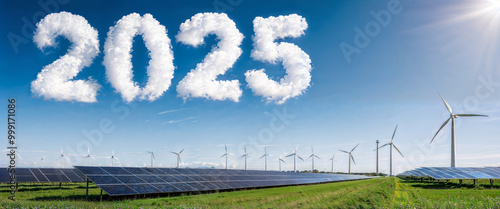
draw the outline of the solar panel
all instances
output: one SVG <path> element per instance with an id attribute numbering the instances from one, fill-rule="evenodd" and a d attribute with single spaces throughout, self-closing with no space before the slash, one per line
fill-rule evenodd
<path id="1" fill-rule="evenodd" d="M 422 167 L 424 168 L 419 168 L 411 171 L 407 171 L 399 175 L 403 176 L 426 177 L 431 177 L 435 179 L 500 179 L 500 168 L 496 167 Z"/>
<path id="2" fill-rule="evenodd" d="M 100 167 L 76 166 L 74 167 L 82 173 L 99 187 L 111 196 L 140 194 L 181 192 L 206 191 L 247 188 L 292 185 L 351 180 L 365 179 L 370 177 L 359 175 L 326 174 L 267 171 L 237 170 L 213 169 L 191 169 L 169 168 L 149 168 L 127 167 Z"/>
<path id="3" fill-rule="evenodd" d="M 16 182 L 21 183 L 30 183 L 53 182 L 84 182 L 85 176 L 77 170 L 72 168 L 16 168 L 15 170 Z M 8 183 L 10 180 L 10 176 L 8 172 L 7 168 L 0 168 L 0 183 Z"/>

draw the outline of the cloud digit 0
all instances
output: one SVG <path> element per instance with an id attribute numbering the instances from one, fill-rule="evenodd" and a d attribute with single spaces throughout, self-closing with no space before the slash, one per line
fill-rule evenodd
<path id="1" fill-rule="evenodd" d="M 154 101 L 164 93 L 170 87 L 175 68 L 173 62 L 173 55 L 171 43 L 168 37 L 166 28 L 162 25 L 150 14 L 145 14 L 142 18 L 138 13 L 133 13 L 122 18 L 110 29 L 104 46 L 105 54 L 103 63 L 106 68 L 106 75 L 111 84 L 122 96 L 125 101 L 130 102 L 139 97 L 140 100 L 145 100 Z M 136 82 L 132 81 L 133 75 L 132 66 L 132 53 L 133 38 L 137 35 L 142 35 L 146 47 L 149 51 L 149 56 L 151 59 L 147 68 L 148 81 L 145 87 L 141 89 Z"/>

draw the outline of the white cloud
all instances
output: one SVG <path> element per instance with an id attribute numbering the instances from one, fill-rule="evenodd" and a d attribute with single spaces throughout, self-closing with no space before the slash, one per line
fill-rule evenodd
<path id="1" fill-rule="evenodd" d="M 187 117 L 187 118 L 176 120 L 172 120 L 168 121 L 168 123 L 173 124 L 173 123 L 177 123 L 190 120 L 197 118 L 198 117 Z M 167 123 L 165 122 L 163 123 L 161 124 L 163 124 Z"/>
<path id="2" fill-rule="evenodd" d="M 291 37 L 295 38 L 301 36 L 307 28 L 307 23 L 304 17 L 294 14 L 291 15 L 265 18 L 257 17 L 253 20 L 255 34 L 253 38 L 253 43 L 254 49 L 252 50 L 251 57 L 256 60 L 273 63 L 281 61 L 287 74 L 278 82 L 269 78 L 265 73 L 265 69 L 255 70 L 250 70 L 245 73 L 247 83 L 256 95 L 260 95 L 267 98 L 268 101 L 275 101 L 279 104 L 284 103 L 287 99 L 301 95 L 310 86 L 311 77 L 310 72 L 312 68 L 310 59 L 308 54 L 301 50 L 297 45 L 285 42 L 279 43 L 273 42 L 277 39 L 281 39 L 287 37 Z"/>
<path id="3" fill-rule="evenodd" d="M 160 114 L 164 114 L 168 113 L 181 111 L 185 109 L 183 108 L 179 109 L 177 109 L 164 111 L 157 113 Z"/>
<path id="4" fill-rule="evenodd" d="M 83 68 L 91 65 L 93 59 L 99 54 L 99 46 L 98 33 L 82 16 L 76 15 L 66 12 L 54 13 L 48 15 L 37 24 L 37 28 L 33 38 L 38 48 L 43 49 L 46 47 L 56 45 L 55 41 L 58 36 L 62 36 L 68 39 L 72 44 L 67 53 L 51 64 L 44 67 L 37 77 L 31 84 L 31 90 L 34 95 L 59 101 L 97 102 L 96 98 L 97 92 L 100 87 L 94 79 L 84 80 L 69 80 L 76 76 Z"/>
<path id="5" fill-rule="evenodd" d="M 134 13 L 125 16 L 118 21 L 115 26 L 110 28 L 105 44 L 105 54 L 103 63 L 106 68 L 106 75 L 112 86 L 121 94 L 123 99 L 131 103 L 137 96 L 141 100 L 146 100 L 153 101 L 159 97 L 170 87 L 174 72 L 173 55 L 170 39 L 168 38 L 166 28 L 162 25 L 150 14 L 145 14 L 142 18 L 138 13 Z M 136 82 L 132 80 L 133 76 L 131 56 L 133 39 L 137 35 L 141 35 L 148 50 L 150 59 L 147 69 L 148 80 L 145 87 L 141 89 Z"/>
<path id="6" fill-rule="evenodd" d="M 190 97 L 198 97 L 207 98 L 215 100 L 224 100 L 229 99 L 238 102 L 242 92 L 239 86 L 239 80 L 234 80 L 222 81 L 216 80 L 218 75 L 222 75 L 230 68 L 231 68 L 238 58 L 242 53 L 240 46 L 244 36 L 238 30 L 234 22 L 226 14 L 208 13 L 200 13 L 193 16 L 193 17 L 180 25 L 180 32 L 176 36 L 177 41 L 196 47 L 204 43 L 204 37 L 210 34 L 215 34 L 220 41 L 213 47 L 211 52 L 205 57 L 202 63 L 200 63 L 180 81 L 177 87 L 178 96 L 186 99 Z"/>

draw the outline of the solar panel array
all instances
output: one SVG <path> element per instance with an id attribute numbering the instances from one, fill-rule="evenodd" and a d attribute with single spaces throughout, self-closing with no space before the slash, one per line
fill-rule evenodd
<path id="1" fill-rule="evenodd" d="M 291 185 L 319 183 L 352 180 L 365 179 L 370 177 L 358 175 L 326 174 L 310 173 L 301 173 L 270 171 L 240 170 L 208 169 L 143 168 L 135 167 L 100 167 L 74 166 L 99 187 L 111 196 L 122 195 L 186 192 L 249 188 Z"/>
<path id="2" fill-rule="evenodd" d="M 407 171 L 398 175 L 399 176 L 427 177 L 431 177 L 435 179 L 500 179 L 500 167 L 423 167 L 413 170 Z"/>
<path id="3" fill-rule="evenodd" d="M 15 170 L 16 182 L 19 183 L 56 182 L 85 182 L 85 176 L 77 170 L 73 168 L 16 168 Z M 6 183 L 10 182 L 10 175 L 7 168 L 0 168 L 0 183 Z"/>

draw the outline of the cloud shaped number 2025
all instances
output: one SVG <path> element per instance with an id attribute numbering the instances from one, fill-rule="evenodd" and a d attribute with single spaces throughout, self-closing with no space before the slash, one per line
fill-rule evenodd
<path id="1" fill-rule="evenodd" d="M 123 17 L 109 30 L 104 47 L 104 64 L 106 71 L 106 77 L 112 86 L 122 97 L 124 101 L 144 100 L 153 101 L 160 97 L 170 87 L 175 68 L 172 47 L 166 28 L 162 25 L 150 14 L 141 15 L 133 13 Z M 67 53 L 51 64 L 44 67 L 31 84 L 31 91 L 36 96 L 59 101 L 97 102 L 97 95 L 100 85 L 91 78 L 87 80 L 73 80 L 83 68 L 91 65 L 93 60 L 99 53 L 99 45 L 98 32 L 81 16 L 65 12 L 49 14 L 38 23 L 33 40 L 40 49 L 56 45 L 55 40 L 59 35 L 67 38 L 72 44 Z M 199 97 L 214 100 L 230 100 L 238 102 L 242 94 L 239 80 L 216 80 L 217 76 L 225 74 L 232 67 L 242 53 L 240 46 L 244 37 L 236 27 L 235 23 L 225 13 L 199 13 L 182 23 L 179 32 L 176 36 L 177 41 L 187 45 L 196 46 L 203 44 L 206 36 L 213 34 L 217 36 L 218 43 L 206 57 L 180 81 L 177 87 L 178 96 L 185 99 Z M 286 16 L 270 17 L 266 18 L 256 17 L 253 22 L 254 27 L 253 48 L 251 56 L 254 60 L 272 63 L 281 62 L 287 73 L 279 82 L 271 79 L 265 74 L 264 69 L 247 71 L 245 75 L 248 86 L 254 93 L 278 104 L 282 104 L 288 99 L 301 95 L 310 86 L 311 76 L 311 61 L 308 55 L 296 45 L 283 42 L 277 44 L 276 40 L 288 37 L 296 38 L 304 34 L 308 24 L 304 17 L 294 14 Z M 150 59 L 147 69 L 147 84 L 142 88 L 133 80 L 132 49 L 133 37 L 141 35 L 148 50 Z"/>

